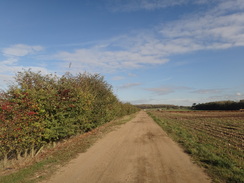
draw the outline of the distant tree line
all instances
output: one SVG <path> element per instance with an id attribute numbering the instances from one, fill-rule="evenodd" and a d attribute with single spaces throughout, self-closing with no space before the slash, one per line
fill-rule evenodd
<path id="1" fill-rule="evenodd" d="M 141 104 L 137 105 L 134 105 L 137 107 L 141 109 L 184 109 L 189 107 L 183 106 L 179 106 L 167 104 Z"/>
<path id="2" fill-rule="evenodd" d="M 4 165 L 11 156 L 19 159 L 30 155 L 34 156 L 37 152 L 41 150 L 44 145 L 59 141 L 70 137 L 74 135 L 86 132 L 116 118 L 133 113 L 140 109 L 128 103 L 123 103 L 119 101 L 112 91 L 112 87 L 105 81 L 103 77 L 98 74 L 79 74 L 75 76 L 68 73 L 60 77 L 51 74 L 45 75 L 28 70 L 17 74 L 15 78 L 16 84 L 11 85 L 7 91 L 0 91 L 0 165 L 2 159 Z"/>
<path id="3" fill-rule="evenodd" d="M 244 109 L 244 100 L 240 100 L 239 102 L 231 101 L 220 101 L 204 103 L 198 104 L 194 103 L 192 106 L 192 109 L 197 110 L 237 110 Z"/>

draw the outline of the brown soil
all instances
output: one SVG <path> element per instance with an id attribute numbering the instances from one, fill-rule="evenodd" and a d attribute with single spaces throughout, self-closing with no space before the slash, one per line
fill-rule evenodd
<path id="1" fill-rule="evenodd" d="M 170 113 L 181 114 L 186 116 L 189 115 L 189 118 L 229 118 L 236 117 L 243 118 L 244 116 L 244 112 L 240 111 L 241 110 L 229 111 L 225 110 L 219 111 L 214 110 L 210 110 L 208 111 L 159 111 L 163 113 L 165 113 L 163 112 Z"/>
<path id="2" fill-rule="evenodd" d="M 108 134 L 92 146 L 86 153 L 82 153 L 75 159 L 59 170 L 51 178 L 47 183 L 130 183 L 200 183 L 209 183 L 211 182 L 210 178 L 205 175 L 202 169 L 195 164 L 193 164 L 188 155 L 184 153 L 180 147 L 169 138 L 166 134 L 145 112 L 141 111 L 133 120 L 123 125 L 118 129 Z"/>

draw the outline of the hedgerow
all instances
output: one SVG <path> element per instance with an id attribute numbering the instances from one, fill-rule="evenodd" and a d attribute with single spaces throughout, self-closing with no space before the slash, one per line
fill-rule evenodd
<path id="1" fill-rule="evenodd" d="M 51 74 L 43 75 L 40 72 L 36 73 L 29 70 L 18 73 L 15 78 L 16 84 L 10 86 L 8 90 L 0 92 L 0 160 L 5 167 L 9 159 L 20 159 L 29 156 L 35 156 L 45 145 L 65 139 L 77 134 L 86 132 L 100 125 L 110 121 L 118 117 L 136 112 L 139 109 L 128 103 L 123 103 L 119 101 L 112 91 L 112 87 L 104 79 L 101 75 L 97 74 L 92 75 L 87 73 L 75 75 L 68 73 L 60 77 Z"/>

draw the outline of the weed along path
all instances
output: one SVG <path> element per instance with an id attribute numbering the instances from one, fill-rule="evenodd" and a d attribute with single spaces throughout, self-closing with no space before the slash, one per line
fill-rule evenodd
<path id="1" fill-rule="evenodd" d="M 200 183 L 211 183 L 210 179 L 204 174 L 203 170 L 196 165 L 192 163 L 188 155 L 184 153 L 182 149 L 168 137 L 164 131 L 142 110 L 135 118 L 120 127 L 116 130 L 109 133 L 92 146 L 87 152 L 81 154 L 76 158 L 56 172 L 47 183 Z"/>

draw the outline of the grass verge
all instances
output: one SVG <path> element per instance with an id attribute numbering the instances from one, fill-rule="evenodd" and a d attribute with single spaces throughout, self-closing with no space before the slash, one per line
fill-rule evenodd
<path id="1" fill-rule="evenodd" d="M 51 176 L 58 168 L 62 166 L 68 162 L 72 159 L 78 156 L 78 154 L 84 152 L 95 143 L 98 139 L 102 137 L 109 132 L 114 130 L 119 126 L 129 121 L 134 118 L 136 114 L 132 114 L 105 124 L 87 133 L 80 135 L 74 137 L 66 141 L 59 144 L 53 149 L 46 150 L 37 157 L 32 164 L 17 171 L 9 174 L 0 176 L 0 183 L 34 183 L 46 180 L 51 177 Z"/>
<path id="2" fill-rule="evenodd" d="M 183 148 L 185 152 L 189 154 L 198 165 L 204 167 L 209 176 L 213 179 L 213 182 L 220 183 L 226 182 L 227 183 L 239 183 L 244 182 L 243 157 L 243 148 L 232 148 L 231 144 L 225 142 L 217 138 L 213 135 L 206 133 L 206 129 L 202 129 L 202 131 L 197 130 L 191 126 L 187 126 L 184 124 L 191 124 L 198 125 L 198 122 L 202 122 L 202 119 L 186 119 L 183 115 L 171 113 L 153 112 L 153 111 L 148 113 L 154 120 L 157 124 L 163 128 L 172 139 L 180 144 Z M 206 125 L 210 125 L 209 124 L 206 120 Z"/>

